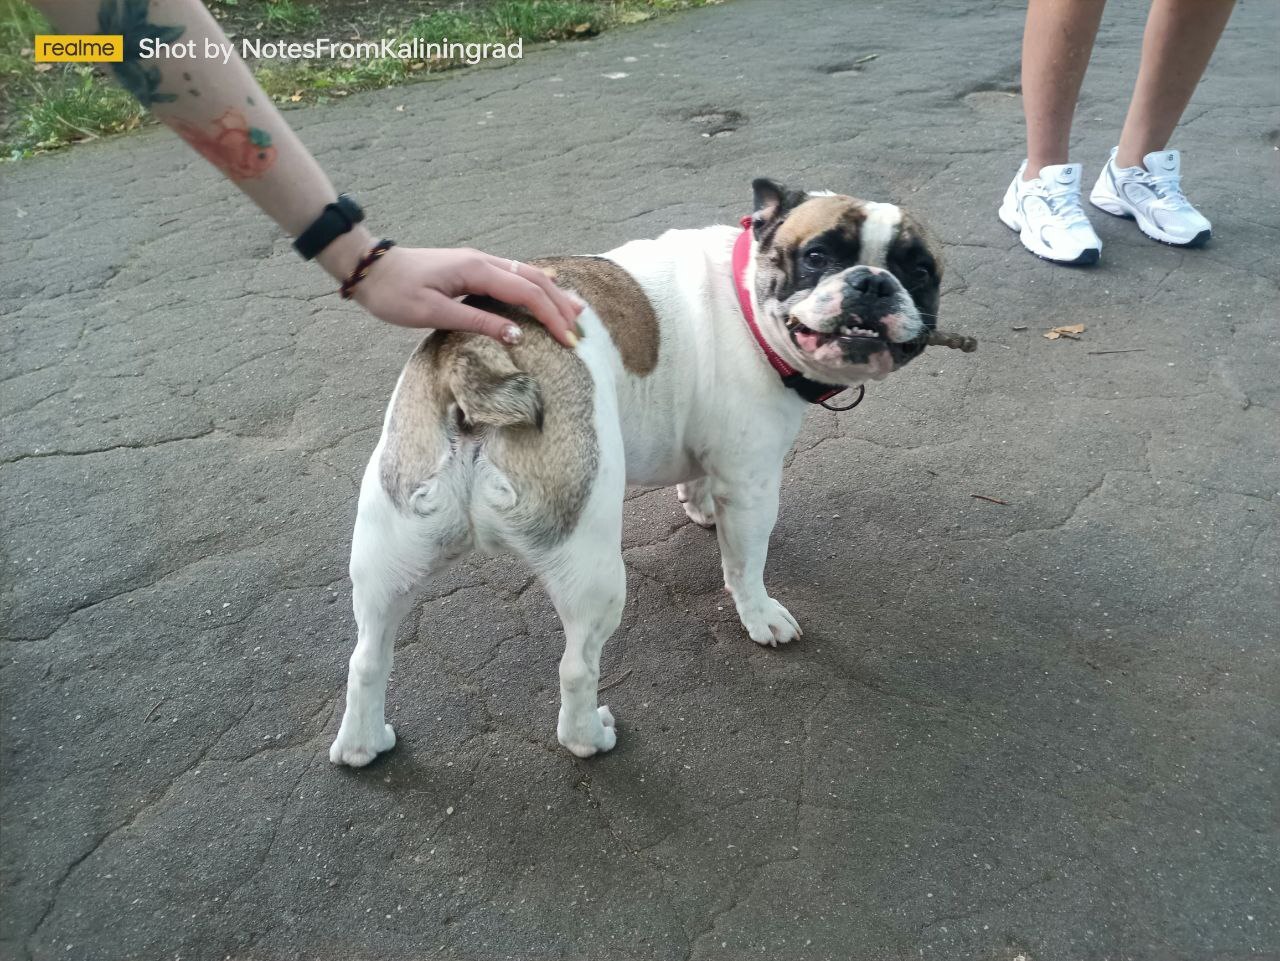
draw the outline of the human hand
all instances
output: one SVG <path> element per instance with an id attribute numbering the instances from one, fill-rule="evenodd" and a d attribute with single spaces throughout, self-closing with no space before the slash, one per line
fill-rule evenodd
<path id="1" fill-rule="evenodd" d="M 352 298 L 377 318 L 399 326 L 477 332 L 511 344 L 520 340 L 520 328 L 510 320 L 459 302 L 453 298 L 468 294 L 484 295 L 526 309 L 561 343 L 572 348 L 577 342 L 577 316 L 583 309 L 539 269 L 520 262 L 496 257 L 470 248 L 446 249 L 404 248 L 396 246 L 379 259 L 353 291 Z"/>

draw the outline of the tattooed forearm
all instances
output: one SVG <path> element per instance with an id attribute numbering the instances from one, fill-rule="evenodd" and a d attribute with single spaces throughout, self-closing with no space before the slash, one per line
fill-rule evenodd
<path id="1" fill-rule="evenodd" d="M 198 56 L 198 52 L 233 47 L 222 28 L 201 0 L 31 0 L 61 32 L 77 34 L 99 32 L 124 36 L 124 60 L 113 65 L 118 82 L 256 203 L 292 237 L 303 231 L 338 194 L 326 175 L 286 123 L 239 56 Z M 334 277 L 344 278 L 374 242 L 370 233 L 362 224 L 327 247 L 318 260 Z"/>
<path id="2" fill-rule="evenodd" d="M 206 132 L 191 122 L 179 121 L 173 127 L 183 139 L 229 178 L 236 181 L 259 177 L 272 168 L 277 152 L 268 133 L 264 130 L 249 125 L 244 115 L 232 107 L 213 122 L 212 133 Z"/>
<path id="3" fill-rule="evenodd" d="M 104 34 L 118 34 L 123 36 L 123 61 L 111 65 L 119 83 L 146 107 L 176 101 L 177 95 L 158 91 L 162 79 L 159 67 L 146 64 L 141 55 L 140 44 L 145 39 L 172 44 L 184 31 L 183 26 L 163 26 L 148 22 L 149 0 L 102 0 L 98 14 L 99 31 Z"/>
<path id="4" fill-rule="evenodd" d="M 118 81 L 146 107 L 171 104 L 178 100 L 178 94 L 159 90 L 164 79 L 159 65 L 143 57 L 144 48 L 154 50 L 173 43 L 187 31 L 185 25 L 160 25 L 150 21 L 150 0 L 102 0 L 97 11 L 100 32 L 124 35 L 124 61 L 112 65 Z M 241 110 L 230 107 L 210 123 L 197 121 L 200 112 L 171 108 L 164 111 L 162 118 L 188 143 L 229 178 L 238 181 L 260 177 L 274 166 L 277 151 L 268 132 L 260 127 L 250 125 Z M 201 95 L 190 72 L 183 72 L 181 81 L 171 77 L 174 87 L 183 88 L 193 98 Z M 252 96 L 246 102 L 253 104 Z"/>

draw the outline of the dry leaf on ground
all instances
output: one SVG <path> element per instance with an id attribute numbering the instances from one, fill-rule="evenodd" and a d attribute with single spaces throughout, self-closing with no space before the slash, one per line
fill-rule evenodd
<path id="1" fill-rule="evenodd" d="M 1066 337 L 1070 339 L 1080 339 L 1079 335 L 1083 333 L 1086 328 L 1084 324 L 1074 324 L 1054 327 L 1042 335 L 1047 339 L 1052 340 L 1056 340 L 1062 337 Z"/>

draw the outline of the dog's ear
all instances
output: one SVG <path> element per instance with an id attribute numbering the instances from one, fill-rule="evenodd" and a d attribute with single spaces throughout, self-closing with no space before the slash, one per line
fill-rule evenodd
<path id="1" fill-rule="evenodd" d="M 805 200 L 807 195 L 802 191 L 789 189 L 768 178 L 757 178 L 752 182 L 753 194 L 753 230 L 757 241 L 764 243 L 763 238 L 773 232 L 789 212 Z"/>

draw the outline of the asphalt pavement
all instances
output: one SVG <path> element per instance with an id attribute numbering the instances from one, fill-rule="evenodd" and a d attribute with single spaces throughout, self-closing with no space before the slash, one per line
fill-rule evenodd
<path id="1" fill-rule="evenodd" d="M 1177 135 L 1188 192 L 1215 224 L 1210 246 L 1187 252 L 1146 241 L 1131 223 L 1093 213 L 1106 250 L 1096 269 L 1058 269 L 1028 255 L 994 212 L 1021 155 L 1020 4 L 738 0 L 528 53 L 525 60 L 289 113 L 336 183 L 359 196 L 377 233 L 420 245 L 468 244 L 508 256 L 595 252 L 667 229 L 733 221 L 748 210 L 753 176 L 901 202 L 934 229 L 946 254 L 943 325 L 981 339 L 976 355 L 933 349 L 846 415 L 814 410 L 789 465 L 766 580 L 807 630 L 799 644 L 757 649 L 722 593 L 715 537 L 686 521 L 672 490 L 633 492 L 626 515 L 629 605 L 602 665 L 621 739 L 611 755 L 579 762 L 554 743 L 560 627 L 541 589 L 506 559 L 471 562 L 434 583 L 402 632 L 387 707 L 401 739 L 392 754 L 357 772 L 328 764 L 354 630 L 345 568 L 357 486 L 401 363 L 417 339 L 341 302 L 320 270 L 299 264 L 281 233 L 171 134 L 159 128 L 0 168 L 0 512 L 3 734 L 0 957 L 18 959 L 494 959 L 886 961 L 1221 961 L 1280 957 L 1278 592 L 1279 514 L 1277 3 L 1243 0 Z M 1090 184 L 1118 133 L 1135 73 L 1144 5 L 1112 4 L 1084 87 L 1073 150 Z M 1086 326 L 1078 340 L 1042 336 L 1069 323 Z"/>

